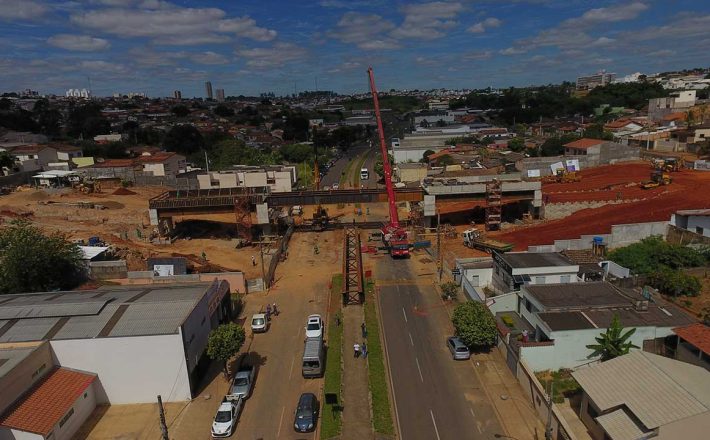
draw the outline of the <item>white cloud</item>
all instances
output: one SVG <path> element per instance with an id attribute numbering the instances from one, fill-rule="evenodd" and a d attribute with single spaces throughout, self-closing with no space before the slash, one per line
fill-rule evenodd
<path id="1" fill-rule="evenodd" d="M 502 21 L 494 17 L 489 17 L 483 21 L 476 23 L 467 29 L 467 32 L 472 33 L 484 33 L 488 29 L 495 28 L 499 27 L 502 23 Z"/>
<path id="2" fill-rule="evenodd" d="M 48 38 L 47 43 L 53 46 L 72 51 L 97 51 L 109 49 L 110 44 L 107 40 L 84 35 L 60 34 Z"/>
<path id="3" fill-rule="evenodd" d="M 265 69 L 279 67 L 288 63 L 304 59 L 307 55 L 307 51 L 303 48 L 291 43 L 278 42 L 271 47 L 263 47 L 237 50 L 236 54 L 241 57 L 245 58 L 247 66 L 259 69 Z"/>
<path id="4" fill-rule="evenodd" d="M 340 64 L 340 65 L 328 70 L 327 72 L 330 73 L 340 73 L 340 72 L 363 68 L 363 64 L 357 61 L 350 61 Z"/>
<path id="5" fill-rule="evenodd" d="M 101 60 L 86 60 L 79 63 L 79 67 L 84 70 L 92 72 L 103 72 L 113 74 L 124 74 L 129 72 L 129 69 L 125 65 L 116 63 L 109 62 Z"/>
<path id="6" fill-rule="evenodd" d="M 152 38 L 155 43 L 169 45 L 192 45 L 229 42 L 229 34 L 258 41 L 271 41 L 277 36 L 276 31 L 257 26 L 255 21 L 248 16 L 229 18 L 223 10 L 216 8 L 185 8 L 161 1 L 149 1 L 136 8 L 116 8 L 100 9 L 72 15 L 71 20 L 75 25 L 122 37 L 143 37 Z"/>
<path id="7" fill-rule="evenodd" d="M 199 64 L 212 65 L 226 64 L 230 62 L 226 57 L 220 54 L 210 51 L 198 53 L 193 54 L 189 57 L 192 61 Z"/>
<path id="8" fill-rule="evenodd" d="M 509 47 L 498 52 L 503 55 L 516 55 L 526 53 L 527 51 L 526 49 L 518 47 Z"/>
<path id="9" fill-rule="evenodd" d="M 639 1 L 627 4 L 614 5 L 609 7 L 592 9 L 587 11 L 580 17 L 567 20 L 563 22 L 563 26 L 571 27 L 590 26 L 634 19 L 641 13 L 648 9 L 648 5 Z"/>
<path id="10" fill-rule="evenodd" d="M 473 61 L 484 60 L 490 59 L 492 56 L 492 52 L 488 50 L 484 51 L 472 52 L 465 54 L 461 57 L 465 60 Z"/>
<path id="11" fill-rule="evenodd" d="M 457 25 L 455 19 L 460 12 L 464 9 L 462 4 L 458 2 L 446 2 L 438 1 L 428 3 L 412 4 L 400 7 L 405 16 L 403 23 L 396 29 L 391 32 L 392 37 L 399 39 L 424 39 L 429 40 L 443 37 L 446 33 L 442 32 Z"/>
<path id="12" fill-rule="evenodd" d="M 347 12 L 341 18 L 337 24 L 336 29 L 330 32 L 328 35 L 345 43 L 354 44 L 362 49 L 369 50 L 394 49 L 399 47 L 398 42 L 394 39 L 383 34 L 395 28 L 394 24 L 378 15 L 374 14 L 363 14 L 355 12 Z"/>
<path id="13" fill-rule="evenodd" d="M 48 12 L 49 8 L 45 5 L 39 2 L 31 0 L 0 0 L 0 20 L 31 20 L 39 18 Z"/>

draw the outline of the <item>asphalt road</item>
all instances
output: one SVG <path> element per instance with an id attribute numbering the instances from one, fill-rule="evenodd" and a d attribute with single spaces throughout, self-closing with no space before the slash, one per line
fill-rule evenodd
<path id="1" fill-rule="evenodd" d="M 321 188 L 330 187 L 335 183 L 339 183 L 341 175 L 345 170 L 350 162 L 354 162 L 350 170 L 351 173 L 359 173 L 359 169 L 355 169 L 362 158 L 362 155 L 368 153 L 369 147 L 367 143 L 363 143 L 352 147 L 334 164 L 322 178 L 321 183 Z M 360 183 L 366 188 L 377 188 L 377 176 L 374 172 L 374 166 L 375 162 L 379 156 L 378 150 L 370 152 L 363 166 L 368 168 L 370 172 L 370 178 Z"/>
<path id="2" fill-rule="evenodd" d="M 379 287 L 378 299 L 383 323 L 383 331 L 394 392 L 394 399 L 401 439 L 408 440 L 482 439 L 493 439 L 495 434 L 503 431 L 474 371 L 472 361 L 454 361 L 445 345 L 450 325 L 449 318 L 433 287 L 424 283 L 418 285 L 409 260 L 392 260 L 387 257 L 376 264 L 377 280 L 398 280 L 397 283 L 385 283 Z"/>
<path id="3" fill-rule="evenodd" d="M 304 328 L 308 314 L 318 313 L 325 317 L 328 286 L 326 277 L 312 277 L 307 284 L 297 273 L 310 269 L 299 269 L 308 265 L 309 260 L 314 260 L 311 246 L 302 238 L 293 238 L 289 248 L 290 256 L 277 273 L 279 278 L 276 287 L 267 295 L 256 293 L 248 295 L 247 300 L 259 307 L 275 302 L 279 305 L 280 314 L 272 319 L 272 325 L 268 332 L 254 335 L 252 340 L 248 339 L 250 359 L 259 365 L 252 395 L 245 403 L 233 439 L 265 440 L 270 439 L 317 439 L 317 433 L 296 433 L 293 428 L 294 413 L 299 396 L 305 392 L 311 392 L 320 397 L 323 379 L 303 379 L 301 372 L 301 361 L 304 343 Z M 250 316 L 244 326 L 249 326 Z"/>

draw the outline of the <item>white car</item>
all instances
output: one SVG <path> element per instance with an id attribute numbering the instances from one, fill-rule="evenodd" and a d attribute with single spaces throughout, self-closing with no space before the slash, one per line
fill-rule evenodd
<path id="1" fill-rule="evenodd" d="M 308 317 L 307 324 L 305 328 L 306 332 L 306 338 L 321 338 L 323 334 L 323 323 L 320 315 L 315 314 Z"/>
<path id="2" fill-rule="evenodd" d="M 221 438 L 230 437 L 234 430 L 238 416 L 242 406 L 243 399 L 239 398 L 233 401 L 225 400 L 221 403 L 212 425 L 211 433 L 213 438 Z"/>
<path id="3" fill-rule="evenodd" d="M 262 333 L 267 331 L 269 327 L 269 322 L 266 317 L 265 313 L 259 313 L 252 316 L 251 326 L 252 332 L 257 333 Z"/>

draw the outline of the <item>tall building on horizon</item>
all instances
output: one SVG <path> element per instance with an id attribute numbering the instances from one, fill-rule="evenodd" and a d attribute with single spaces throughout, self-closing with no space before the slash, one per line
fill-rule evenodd
<path id="1" fill-rule="evenodd" d="M 220 89 L 216 89 L 216 98 L 218 102 L 224 102 L 225 100 L 225 94 L 224 89 L 218 88 Z"/>
<path id="2" fill-rule="evenodd" d="M 615 81 L 616 75 L 615 73 L 608 73 L 604 70 L 602 70 L 597 73 L 593 75 L 585 76 L 581 76 L 577 78 L 576 85 L 576 90 L 581 91 L 590 90 L 596 87 L 604 86 Z"/>
<path id="3" fill-rule="evenodd" d="M 205 84 L 206 96 L 208 100 L 212 100 L 213 98 L 213 92 L 212 85 L 210 81 L 206 81 Z"/>
<path id="4" fill-rule="evenodd" d="M 174 99 L 178 100 L 182 99 L 181 91 L 179 90 L 175 90 L 174 93 Z"/>

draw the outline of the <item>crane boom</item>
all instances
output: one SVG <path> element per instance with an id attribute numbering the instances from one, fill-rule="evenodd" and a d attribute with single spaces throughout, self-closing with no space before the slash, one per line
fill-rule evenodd
<path id="1" fill-rule="evenodd" d="M 389 229 L 399 229 L 399 219 L 396 204 L 393 184 L 391 179 L 392 169 L 389 161 L 383 126 L 380 112 L 377 89 L 376 88 L 373 69 L 369 66 L 368 71 L 369 81 L 374 103 L 374 108 L 382 157 L 383 162 L 384 178 L 387 192 L 389 207 L 390 220 Z"/>

